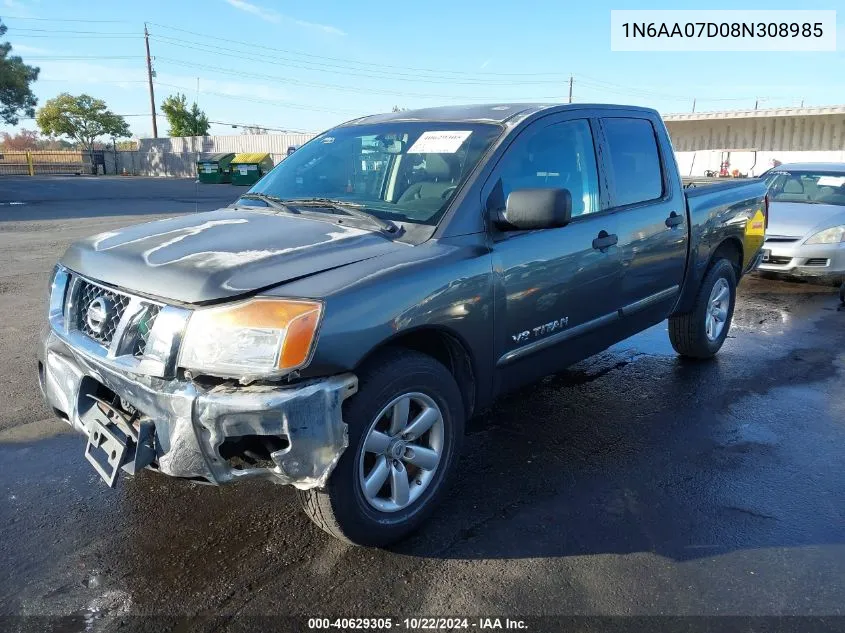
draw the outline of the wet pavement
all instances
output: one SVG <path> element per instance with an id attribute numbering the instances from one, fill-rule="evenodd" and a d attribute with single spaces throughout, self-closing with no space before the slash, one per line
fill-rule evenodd
<path id="1" fill-rule="evenodd" d="M 292 490 L 258 481 L 217 489 L 144 472 L 109 491 L 83 458 L 83 438 L 65 432 L 61 422 L 46 421 L 36 391 L 23 385 L 0 409 L 0 559 L 8 573 L 0 574 L 0 615 L 74 615 L 63 623 L 63 631 L 131 629 L 144 622 L 134 615 L 412 616 L 427 615 L 842 615 L 845 605 L 845 321 L 833 288 L 749 278 L 743 281 L 730 338 L 714 362 L 684 362 L 671 351 L 664 323 L 537 385 L 511 395 L 469 424 L 463 455 L 449 497 L 419 533 L 390 550 L 359 549 L 335 542 L 300 514 Z M 13 296 L 1 295 L 0 304 L 17 306 L 26 323 L 40 322 L 42 306 L 22 302 L 18 294 L 41 292 L 46 271 L 3 282 L 16 284 Z M 0 370 L 5 379 L 29 369 L 31 362 L 4 357 Z M 219 630 L 222 620 L 196 621 L 198 630 Z M 1 321 L 0 336 L 11 339 L 9 322 Z"/>

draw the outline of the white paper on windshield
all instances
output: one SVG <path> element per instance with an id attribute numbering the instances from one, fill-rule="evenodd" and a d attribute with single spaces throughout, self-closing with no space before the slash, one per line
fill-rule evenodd
<path id="1" fill-rule="evenodd" d="M 817 185 L 837 187 L 842 186 L 845 182 L 845 176 L 820 176 L 817 181 Z"/>
<path id="2" fill-rule="evenodd" d="M 472 131 L 428 131 L 423 133 L 406 153 L 455 153 L 467 138 L 471 135 Z"/>

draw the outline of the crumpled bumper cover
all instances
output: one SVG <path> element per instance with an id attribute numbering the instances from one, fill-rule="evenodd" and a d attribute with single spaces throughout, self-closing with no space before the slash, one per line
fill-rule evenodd
<path id="1" fill-rule="evenodd" d="M 128 373 L 114 368 L 71 347 L 47 327 L 41 350 L 40 380 L 46 401 L 78 431 L 86 435 L 88 431 L 79 414 L 80 387 L 86 377 L 93 378 L 133 406 L 154 424 L 157 460 L 156 469 L 171 476 L 206 480 L 211 483 L 221 484 L 240 478 L 259 477 L 305 489 L 323 486 L 348 443 L 347 428 L 342 419 L 342 402 L 357 391 L 357 379 L 352 373 L 288 385 L 220 385 L 207 389 L 185 380 L 167 380 Z M 249 435 L 268 435 L 286 438 L 289 446 L 271 454 L 273 466 L 265 468 L 236 468 L 220 456 L 220 447 L 225 439 Z"/>

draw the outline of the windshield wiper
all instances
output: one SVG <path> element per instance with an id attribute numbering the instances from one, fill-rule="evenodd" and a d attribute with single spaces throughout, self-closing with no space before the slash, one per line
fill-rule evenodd
<path id="1" fill-rule="evenodd" d="M 363 210 L 363 205 L 337 200 L 326 198 L 305 198 L 303 199 L 285 199 L 281 202 L 291 205 L 309 207 L 307 206 L 329 208 L 365 220 L 377 226 L 382 230 L 388 233 L 395 233 L 400 229 L 397 225 L 389 221 Z"/>
<path id="2" fill-rule="evenodd" d="M 263 202 L 272 208 L 284 211 L 288 213 L 297 214 L 300 212 L 286 205 L 278 198 L 260 193 L 246 193 L 239 196 L 239 199 L 258 200 Z"/>

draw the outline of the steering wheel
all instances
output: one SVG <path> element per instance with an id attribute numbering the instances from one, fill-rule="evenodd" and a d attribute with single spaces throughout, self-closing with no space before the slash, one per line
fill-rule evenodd
<path id="1" fill-rule="evenodd" d="M 452 185 L 444 190 L 441 194 L 441 199 L 445 199 L 449 197 L 456 189 L 458 185 Z"/>

